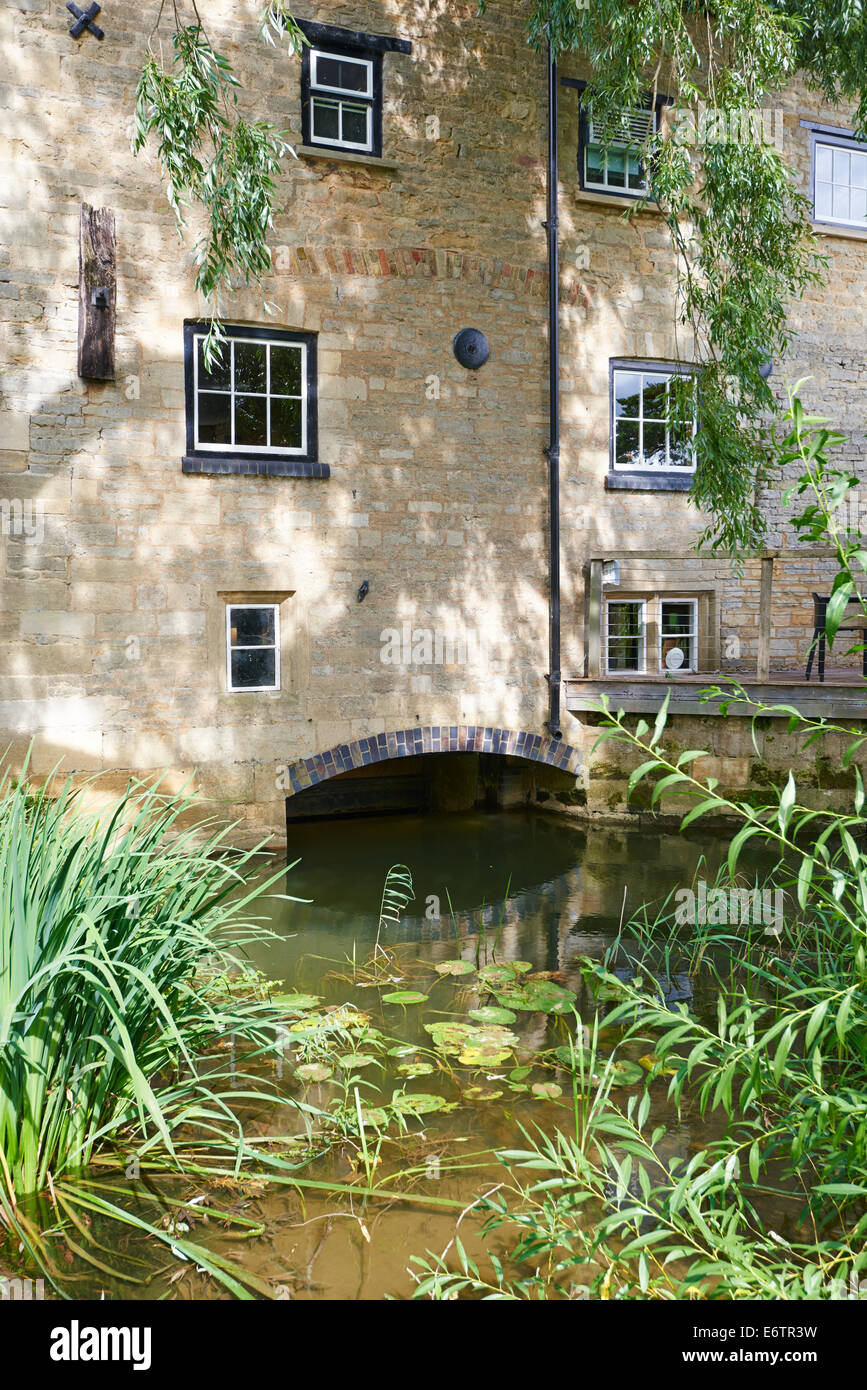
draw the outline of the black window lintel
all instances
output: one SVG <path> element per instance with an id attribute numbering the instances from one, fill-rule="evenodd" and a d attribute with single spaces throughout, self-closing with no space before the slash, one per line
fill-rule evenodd
<path id="1" fill-rule="evenodd" d="M 322 44 L 369 50 L 375 52 L 395 52 L 407 54 L 412 52 L 412 42 L 391 36 L 375 35 L 340 27 L 327 25 L 318 22 L 305 20 L 296 20 L 298 27 L 314 47 Z"/>

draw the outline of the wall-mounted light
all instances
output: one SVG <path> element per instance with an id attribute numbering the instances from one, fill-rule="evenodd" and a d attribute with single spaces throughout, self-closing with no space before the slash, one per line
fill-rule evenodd
<path id="1" fill-rule="evenodd" d="M 773 360 L 769 355 L 761 364 L 759 367 L 759 374 L 765 381 L 769 378 L 773 370 Z"/>
<path id="2" fill-rule="evenodd" d="M 603 562 L 602 571 L 602 586 L 616 587 L 620 585 L 620 568 L 619 563 L 615 560 Z"/>
<path id="3" fill-rule="evenodd" d="M 357 601 L 362 604 L 368 593 L 370 588 L 369 581 L 365 579 L 358 590 L 357 595 Z"/>
<path id="4" fill-rule="evenodd" d="M 487 338 L 480 330 L 472 328 L 464 328 L 456 335 L 453 342 L 453 349 L 455 357 L 460 364 L 469 370 L 475 370 L 483 366 L 490 356 L 490 348 Z"/>

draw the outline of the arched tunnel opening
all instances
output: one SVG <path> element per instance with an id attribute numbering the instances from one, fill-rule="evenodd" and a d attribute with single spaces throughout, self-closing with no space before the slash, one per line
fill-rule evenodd
<path id="1" fill-rule="evenodd" d="M 286 823 L 349 816 L 374 816 L 426 813 L 461 813 L 477 809 L 500 810 L 535 806 L 551 810 L 583 805 L 587 796 L 573 772 L 521 757 L 480 752 L 439 752 L 400 757 L 363 766 L 334 775 L 286 798 Z"/>

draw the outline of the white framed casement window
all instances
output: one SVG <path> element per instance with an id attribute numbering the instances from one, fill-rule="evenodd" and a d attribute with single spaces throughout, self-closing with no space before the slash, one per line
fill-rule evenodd
<path id="1" fill-rule="evenodd" d="M 359 152 L 374 152 L 375 64 L 373 58 L 312 48 L 309 57 L 310 143 Z"/>
<path id="2" fill-rule="evenodd" d="M 814 215 L 816 221 L 867 230 L 867 146 L 852 139 L 836 139 L 817 135 L 813 139 L 813 193 Z"/>
<path id="3" fill-rule="evenodd" d="M 659 644 L 659 663 L 662 671 L 691 673 L 697 671 L 698 639 L 698 600 L 694 598 L 660 598 Z"/>
<path id="4" fill-rule="evenodd" d="M 641 471 L 683 475 L 694 472 L 696 467 L 694 440 L 697 430 L 694 381 L 688 371 L 672 365 L 612 361 L 611 366 L 611 470 L 616 471 Z M 675 389 L 688 390 L 688 410 L 677 409 L 674 394 Z"/>
<path id="5" fill-rule="evenodd" d="M 206 364 L 204 353 L 205 331 L 193 333 L 193 452 L 228 452 L 239 454 L 304 456 L 308 451 L 309 346 L 306 340 L 291 341 L 288 337 L 246 336 L 241 328 L 230 332 L 218 359 Z"/>
<path id="6" fill-rule="evenodd" d="M 645 196 L 649 189 L 642 151 L 647 141 L 657 130 L 657 110 L 648 108 L 626 109 L 607 120 L 596 118 L 589 111 L 582 117 L 580 159 L 581 185 L 585 190 L 637 198 Z"/>
<path id="7" fill-rule="evenodd" d="M 605 605 L 605 622 L 604 645 L 607 673 L 623 672 L 642 673 L 646 670 L 646 604 L 644 599 L 608 600 Z"/>
<path id="8" fill-rule="evenodd" d="M 275 603 L 258 604 L 226 604 L 226 670 L 227 690 L 232 693 L 276 691 L 280 690 L 280 616 L 279 605 Z"/>

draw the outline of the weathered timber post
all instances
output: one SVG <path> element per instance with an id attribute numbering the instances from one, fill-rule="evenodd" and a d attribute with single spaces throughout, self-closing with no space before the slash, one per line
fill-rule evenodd
<path id="1" fill-rule="evenodd" d="M 765 683 L 769 680 L 771 625 L 771 614 L 774 556 L 762 556 L 761 567 L 757 672 L 757 678 L 760 683 Z"/>
<path id="2" fill-rule="evenodd" d="M 94 209 L 82 203 L 80 226 L 78 363 L 78 375 L 84 379 L 111 380 L 115 377 L 116 276 L 116 251 L 115 218 L 112 209 Z"/>

